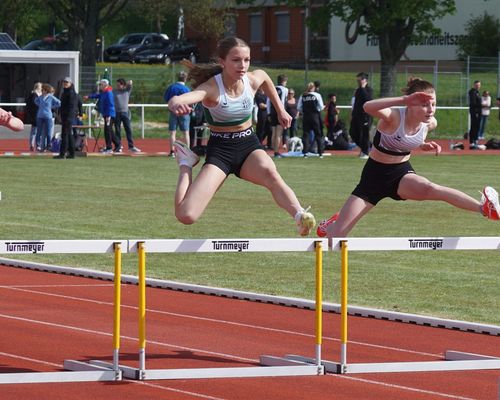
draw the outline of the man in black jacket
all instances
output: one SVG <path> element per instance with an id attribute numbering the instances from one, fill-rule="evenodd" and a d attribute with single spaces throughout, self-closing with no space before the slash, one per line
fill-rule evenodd
<path id="1" fill-rule="evenodd" d="M 470 124 L 469 137 L 470 149 L 474 150 L 479 148 L 477 143 L 478 139 L 478 135 L 480 123 L 481 113 L 482 108 L 481 99 L 481 95 L 479 91 L 481 84 L 480 80 L 475 80 L 472 88 L 468 91 L 469 102 Z"/>
<path id="2" fill-rule="evenodd" d="M 56 159 L 75 158 L 75 148 L 74 137 L 72 131 L 73 122 L 79 113 L 79 97 L 74 88 L 71 78 L 67 77 L 63 79 L 63 91 L 61 97 L 61 102 L 60 113 L 62 126 L 61 135 L 61 143 L 59 155 L 54 157 Z"/>
<path id="3" fill-rule="evenodd" d="M 372 118 L 365 112 L 363 107 L 365 102 L 373 99 L 373 93 L 372 89 L 368 84 L 368 74 L 363 72 L 356 75 L 358 87 L 355 92 L 354 97 L 354 103 L 352 109 L 350 131 L 351 137 L 361 150 L 360 154 L 360 158 L 367 159 L 370 148 L 370 140 L 369 133 L 372 122 Z"/>

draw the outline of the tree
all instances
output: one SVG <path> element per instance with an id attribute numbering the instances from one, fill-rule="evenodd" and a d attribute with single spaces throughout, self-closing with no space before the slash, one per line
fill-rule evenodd
<path id="1" fill-rule="evenodd" d="M 63 0 L 47 0 L 47 4 L 57 17 L 62 20 L 68 28 L 68 34 L 69 48 L 81 51 L 81 64 L 84 66 L 95 66 L 96 58 L 96 40 L 100 30 L 110 19 L 119 14 L 122 9 L 127 4 L 128 0 L 110 0 L 106 1 L 96 0 L 83 0 L 79 1 Z"/>
<path id="2" fill-rule="evenodd" d="M 323 2 L 316 2 L 322 6 L 312 8 L 311 18 L 308 22 L 312 28 L 328 25 L 332 16 L 337 16 L 349 26 L 356 25 L 357 33 L 377 36 L 379 40 L 379 48 L 381 63 L 381 96 L 391 95 L 394 91 L 396 76 L 396 64 L 404 54 L 407 48 L 413 40 L 418 40 L 427 35 L 439 33 L 439 29 L 434 26 L 433 21 L 456 11 L 455 0 L 327 0 Z M 305 7 L 305 0 L 285 0 L 285 4 Z"/>
<path id="3" fill-rule="evenodd" d="M 8 33 L 14 41 L 22 43 L 33 34 L 37 26 L 37 18 L 39 14 L 40 0 L 2 0 L 0 3 L 0 31 L 3 32 Z"/>
<path id="4" fill-rule="evenodd" d="M 222 3 L 217 0 L 207 0 L 203 1 L 197 0 L 142 0 L 136 7 L 140 8 L 147 18 L 151 20 L 159 33 L 166 29 L 164 25 L 166 21 L 172 21 L 172 16 L 176 24 L 169 29 L 170 34 L 175 33 L 173 37 L 177 37 L 177 25 L 181 7 L 183 12 L 185 25 L 191 28 L 201 36 L 206 38 L 213 37 L 219 37 L 224 33 L 225 21 L 228 15 L 227 11 L 232 5 L 234 1 L 226 1 Z"/>
<path id="5" fill-rule="evenodd" d="M 404 54 L 407 48 L 413 40 L 418 40 L 429 34 L 436 34 L 440 31 L 434 26 L 433 21 L 456 11 L 455 0 L 400 0 L 396 1 L 388 0 L 330 0 L 328 5 L 331 15 L 335 13 L 344 21 L 351 24 L 359 21 L 359 33 L 379 36 L 379 48 L 381 63 L 381 82 L 380 93 L 381 97 L 392 95 L 394 91 L 396 79 L 396 64 Z"/>
<path id="6" fill-rule="evenodd" d="M 465 36 L 462 42 L 459 42 L 457 54 L 460 59 L 464 59 L 468 56 L 497 57 L 500 50 L 500 23 L 499 19 L 486 13 L 481 16 L 473 17 L 465 24 Z"/>

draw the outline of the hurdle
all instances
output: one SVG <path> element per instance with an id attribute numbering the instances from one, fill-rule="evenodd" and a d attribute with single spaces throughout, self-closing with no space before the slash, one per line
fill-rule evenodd
<path id="1" fill-rule="evenodd" d="M 138 368 L 123 365 L 119 366 L 124 378 L 138 380 L 179 379 L 253 377 L 303 376 L 324 375 L 324 368 L 321 362 L 322 322 L 322 253 L 328 250 L 327 239 L 187 239 L 170 239 L 160 240 L 153 239 L 149 240 L 129 240 L 128 253 L 138 252 L 139 318 L 139 337 Z M 218 253 L 277 252 L 315 252 L 316 258 L 316 286 L 315 361 L 314 365 L 300 361 L 291 360 L 281 357 L 261 355 L 259 366 L 239 367 L 146 369 L 146 298 L 145 281 L 146 253 L 207 253 L 205 252 Z M 105 367 L 106 363 L 98 363 Z"/>
<path id="2" fill-rule="evenodd" d="M 128 251 L 128 242 L 124 240 L 117 241 L 113 240 L 9 240 L 0 242 L 0 254 L 94 254 L 113 253 L 115 270 L 114 285 L 114 300 L 113 343 L 113 364 L 109 367 L 105 365 L 101 365 L 99 360 L 91 360 L 87 362 L 72 360 L 64 360 L 63 367 L 64 371 L 47 372 L 0 373 L 0 384 L 27 383 L 50 383 L 104 381 L 117 381 L 122 380 L 122 371 L 118 368 L 119 362 L 118 358 L 120 338 L 120 311 L 121 259 L 121 254 Z"/>
<path id="3" fill-rule="evenodd" d="M 322 361 L 326 372 L 341 374 L 389 372 L 413 372 L 473 370 L 500 369 L 500 358 L 486 355 L 468 353 L 450 350 L 446 350 L 444 360 L 432 361 L 365 363 L 348 363 L 347 358 L 348 332 L 348 251 L 428 251 L 451 250 L 500 250 L 500 237 L 389 237 L 387 238 L 341 238 L 332 240 L 332 250 L 341 252 L 341 296 L 340 310 L 341 316 L 340 339 L 340 362 Z M 305 362 L 314 363 L 313 359 L 296 355 L 287 355 L 288 359 Z"/>

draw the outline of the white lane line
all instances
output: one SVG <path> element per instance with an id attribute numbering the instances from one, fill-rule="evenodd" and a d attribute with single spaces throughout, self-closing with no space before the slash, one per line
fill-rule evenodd
<path id="1" fill-rule="evenodd" d="M 11 289 L 22 288 L 36 288 L 69 287 L 106 287 L 113 286 L 113 284 L 111 283 L 104 283 L 102 284 L 49 284 L 32 285 L 34 284 L 26 285 L 0 285 L 0 288 L 4 288 L 6 289 L 13 288 Z"/>
<path id="2" fill-rule="evenodd" d="M 0 352 L 0 356 L 2 356 L 30 362 L 59 368 L 61 366 L 58 364 L 54 363 L 31 358 L 17 355 L 3 352 Z"/>
<path id="3" fill-rule="evenodd" d="M 332 376 L 362 382 L 409 391 L 429 394 L 461 400 L 475 400 L 470 398 L 453 396 L 448 394 L 424 390 L 400 385 L 388 384 L 384 382 L 360 378 L 350 377 L 343 375 L 330 375 Z M 110 337 L 113 336 L 109 333 L 67 325 L 53 323 L 8 315 L 0 314 L 0 318 L 8 319 L 46 326 L 81 332 Z M 253 363 L 259 363 L 259 360 L 245 358 L 227 354 L 180 346 L 162 342 L 154 341 L 148 341 L 149 346 L 153 344 L 163 347 L 173 348 L 195 352 L 202 353 L 234 360 Z M 129 340 L 136 342 L 138 339 L 134 337 L 125 336 L 121 336 L 122 339 Z M 210 397 L 205 398 L 210 399 Z M 214 398 L 216 400 L 220 399 Z"/>
<path id="4" fill-rule="evenodd" d="M 130 381 L 133 383 L 150 387 L 157 389 L 178 393 L 189 395 L 194 397 L 201 398 L 209 400 L 224 400 L 223 398 L 215 397 L 198 393 L 193 392 L 169 387 L 162 386 L 157 384 L 153 384 L 148 382 L 134 381 Z M 30 362 L 31 363 L 44 365 L 58 368 L 62 367 L 58 364 L 46 361 L 7 353 L 3 352 L 0 352 L 0 356 L 2 356 L 16 359 Z"/>
<path id="5" fill-rule="evenodd" d="M 433 395 L 433 396 L 437 396 L 459 400 L 476 400 L 475 398 L 465 397 L 454 395 L 433 391 L 428 390 L 420 389 L 394 384 L 386 383 L 384 382 L 349 376 L 343 375 L 333 374 L 330 376 L 334 376 L 341 379 L 345 379 L 381 386 L 409 391 L 414 392 Z"/>
<path id="6" fill-rule="evenodd" d="M 91 334 L 111 337 L 112 333 L 89 329 L 68 325 L 43 321 L 27 318 L 14 316 L 10 315 L 0 314 L 0 318 L 9 319 L 28 323 L 41 325 L 55 328 L 59 328 Z M 203 353 L 224 358 L 251 363 L 259 363 L 259 360 L 232 355 L 223 353 L 204 350 L 190 347 L 176 345 L 170 343 L 160 342 L 152 340 L 148 340 L 148 345 L 157 345 L 161 347 L 165 347 L 172 348 L 194 352 Z M 136 342 L 137 342 L 139 338 L 122 335 L 119 338 Z"/>
<path id="7" fill-rule="evenodd" d="M 147 312 L 178 317 L 183 318 L 210 322 L 253 329 L 292 335 L 312 338 L 316 335 L 282 329 L 267 327 L 224 320 L 177 313 L 147 308 Z M 442 354 L 430 353 L 383 345 L 379 345 L 370 343 L 350 340 L 349 343 L 361 346 L 388 350 L 410 354 L 414 354 L 429 357 L 431 358 L 442 357 Z M 102 305 L 113 306 L 112 302 L 101 301 L 71 296 L 42 292 L 18 288 L 0 286 L 0 288 L 25 292 L 34 294 L 38 294 L 82 302 L 87 302 Z M 322 339 L 337 342 L 341 340 L 339 338 L 324 336 Z M 137 306 L 122 304 L 122 307 L 130 309 L 137 310 Z"/>
<path id="8" fill-rule="evenodd" d="M 210 400 L 226 400 L 224 399 L 219 397 L 215 397 L 198 393 L 173 388 L 169 387 L 165 387 L 157 384 L 154 384 L 146 382 L 132 381 L 134 383 L 167 391 L 190 395 L 192 396 Z"/>

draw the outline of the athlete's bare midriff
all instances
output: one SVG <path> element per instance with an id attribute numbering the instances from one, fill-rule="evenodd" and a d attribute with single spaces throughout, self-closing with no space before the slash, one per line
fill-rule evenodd
<path id="1" fill-rule="evenodd" d="M 386 164 L 396 164 L 404 162 L 409 160 L 410 159 L 410 155 L 398 156 L 390 155 L 382 152 L 378 150 L 374 147 L 373 146 L 369 154 L 370 159 L 371 158 L 375 161 Z"/>

